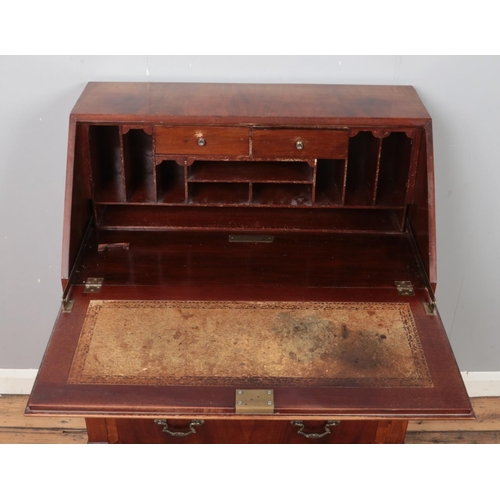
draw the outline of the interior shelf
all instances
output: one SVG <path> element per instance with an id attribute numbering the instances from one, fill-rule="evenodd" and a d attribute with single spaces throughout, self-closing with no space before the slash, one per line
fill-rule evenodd
<path id="1" fill-rule="evenodd" d="M 306 162 L 250 161 L 195 161 L 188 169 L 187 179 L 189 195 L 189 203 L 194 204 L 238 205 L 243 204 L 261 205 L 296 206 L 312 205 L 312 185 L 314 181 L 314 170 Z"/>
<path id="2" fill-rule="evenodd" d="M 300 184 L 253 184 L 252 189 L 252 204 L 257 205 L 274 205 L 295 207 L 300 206 L 310 206 L 312 197 L 311 186 Z"/>
<path id="3" fill-rule="evenodd" d="M 389 210 L 353 209 L 333 210 L 326 208 L 304 208 L 300 210 L 292 210 L 288 208 L 246 207 L 233 207 L 229 210 L 224 207 L 213 207 L 209 211 L 202 206 L 190 205 L 178 206 L 115 204 L 111 205 L 101 205 L 102 214 L 98 222 L 99 228 L 112 230 L 126 228 L 130 230 L 148 229 L 167 230 L 171 229 L 180 230 L 202 229 L 207 230 L 227 230 L 260 231 L 264 230 L 283 231 L 354 232 L 400 232 L 403 210 Z"/>
<path id="4" fill-rule="evenodd" d="M 215 204 L 232 205 L 245 204 L 249 203 L 249 184 L 231 183 L 215 183 L 195 183 L 189 185 L 189 203 L 196 204 L 210 205 Z"/>
<path id="5" fill-rule="evenodd" d="M 306 162 L 280 162 L 250 161 L 240 161 L 236 162 L 232 161 L 196 161 L 189 167 L 188 182 L 231 182 L 288 183 L 312 183 L 313 179 L 313 170 Z"/>

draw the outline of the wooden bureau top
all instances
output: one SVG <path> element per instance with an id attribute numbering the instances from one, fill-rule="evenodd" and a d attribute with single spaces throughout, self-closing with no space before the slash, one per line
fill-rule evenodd
<path id="1" fill-rule="evenodd" d="M 315 84 L 234 84 L 208 83 L 154 83 L 90 82 L 72 111 L 72 119 L 94 121 L 145 121 L 159 123 L 207 123 L 240 124 L 299 125 L 386 126 L 420 126 L 430 121 L 430 116 L 412 86 L 331 85 Z"/>

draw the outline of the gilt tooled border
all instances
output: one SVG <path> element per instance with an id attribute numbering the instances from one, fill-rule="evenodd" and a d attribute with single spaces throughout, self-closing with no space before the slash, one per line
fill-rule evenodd
<path id="1" fill-rule="evenodd" d="M 133 384 L 173 386 L 178 385 L 188 386 L 193 385 L 244 387 L 266 384 L 275 386 L 372 387 L 432 387 L 432 381 L 409 303 L 361 302 L 245 302 L 184 301 L 94 300 L 90 301 L 68 379 L 69 384 L 106 384 L 129 385 Z M 366 310 L 397 310 L 400 315 L 415 367 L 415 376 L 404 378 L 351 378 L 341 377 L 319 378 L 267 377 L 194 377 L 184 376 L 180 378 L 155 376 L 121 375 L 94 376 L 90 374 L 84 374 L 85 363 L 90 347 L 97 317 L 101 309 L 106 308 L 116 309 L 121 307 L 142 309 L 147 308 L 219 309 L 263 309 L 286 310 L 345 310 L 349 311 Z"/>

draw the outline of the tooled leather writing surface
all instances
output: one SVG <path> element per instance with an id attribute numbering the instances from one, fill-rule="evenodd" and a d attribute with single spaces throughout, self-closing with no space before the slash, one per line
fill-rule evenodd
<path id="1" fill-rule="evenodd" d="M 282 385 L 309 385 L 375 387 L 431 387 L 432 383 L 409 304 L 401 303 L 326 303 L 280 302 L 97 301 L 90 302 L 69 378 L 69 383 L 117 384 L 206 385 L 226 385 L 270 384 L 275 387 Z"/>

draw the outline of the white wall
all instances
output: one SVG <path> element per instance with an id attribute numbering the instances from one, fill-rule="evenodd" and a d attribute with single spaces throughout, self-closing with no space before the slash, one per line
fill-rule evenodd
<path id="1" fill-rule="evenodd" d="M 227 82 L 409 84 L 415 87 L 434 120 L 438 250 L 438 305 L 462 371 L 500 371 L 500 345 L 497 332 L 500 318 L 500 224 L 497 219 L 500 214 L 500 138 L 498 120 L 500 113 L 500 57 L 354 56 L 243 56 L 211 57 L 180 56 L 2 57 L 0 64 L 0 368 L 38 368 L 59 306 L 62 217 L 68 118 L 71 109 L 87 81 L 222 81 Z"/>

